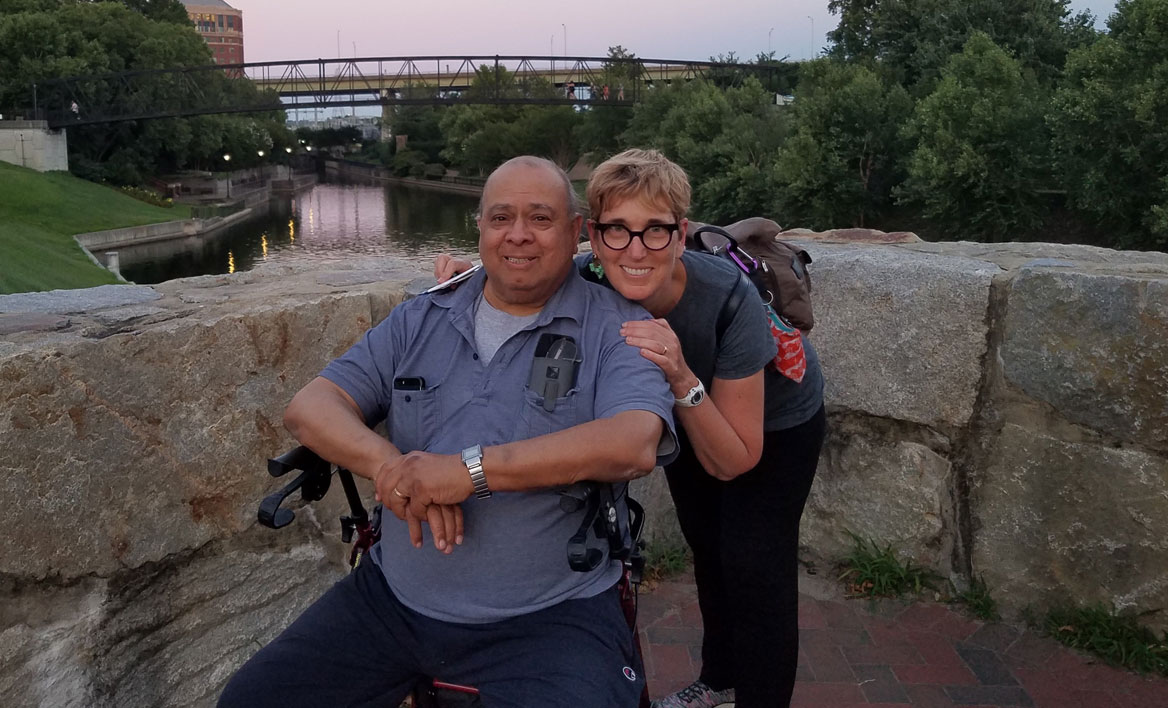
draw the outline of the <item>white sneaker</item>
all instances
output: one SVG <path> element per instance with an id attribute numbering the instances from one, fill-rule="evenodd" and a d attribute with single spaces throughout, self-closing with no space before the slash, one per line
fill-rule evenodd
<path id="1" fill-rule="evenodd" d="M 715 691 L 699 679 L 689 686 L 676 693 L 662 699 L 651 702 L 651 708 L 733 708 L 735 701 L 735 694 L 733 688 Z"/>

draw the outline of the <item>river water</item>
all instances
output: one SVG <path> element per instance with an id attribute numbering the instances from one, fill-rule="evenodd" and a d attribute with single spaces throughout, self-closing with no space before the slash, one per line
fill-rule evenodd
<path id="1" fill-rule="evenodd" d="M 477 231 L 473 216 L 478 200 L 474 197 L 392 185 L 377 186 L 321 183 L 289 200 L 274 202 L 268 214 L 210 236 L 120 249 L 121 272 L 128 280 L 145 285 L 181 277 L 247 271 L 262 263 L 326 263 L 361 256 L 388 256 L 417 263 L 428 272 L 435 253 L 450 252 L 477 259 Z"/>

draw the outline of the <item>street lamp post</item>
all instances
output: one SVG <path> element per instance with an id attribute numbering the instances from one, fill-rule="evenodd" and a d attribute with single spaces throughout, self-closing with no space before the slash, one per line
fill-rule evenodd
<path id="1" fill-rule="evenodd" d="M 226 184 L 226 198 L 231 199 L 231 180 L 230 163 L 232 156 L 228 153 L 223 154 L 223 160 L 225 161 L 227 169 Z"/>
<path id="2" fill-rule="evenodd" d="M 563 31 L 563 49 L 566 58 L 568 54 L 567 51 L 567 41 L 566 24 L 561 22 L 561 24 Z"/>
<path id="3" fill-rule="evenodd" d="M 809 59 L 814 59 L 814 38 L 815 34 L 814 29 L 814 20 L 812 16 L 807 16 L 810 22 L 810 30 L 809 53 Z"/>
<path id="4" fill-rule="evenodd" d="M 772 52 L 772 38 L 774 27 L 771 27 L 768 32 L 768 53 Z"/>

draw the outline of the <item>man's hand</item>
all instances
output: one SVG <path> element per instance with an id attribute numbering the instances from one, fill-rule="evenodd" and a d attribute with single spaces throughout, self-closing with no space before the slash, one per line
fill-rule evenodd
<path id="1" fill-rule="evenodd" d="M 474 487 L 459 455 L 441 455 L 415 451 L 383 463 L 375 478 L 377 498 L 397 517 L 406 521 L 409 526 L 411 541 L 418 548 L 422 542 L 421 525 L 423 521 L 430 524 L 436 548 L 447 553 L 452 552 L 454 544 L 462 544 L 463 518 L 460 503 L 468 498 Z"/>
<path id="2" fill-rule="evenodd" d="M 441 283 L 469 269 L 474 265 L 468 260 L 456 258 L 446 253 L 441 253 L 436 256 L 434 267 L 434 276 L 437 282 Z"/>

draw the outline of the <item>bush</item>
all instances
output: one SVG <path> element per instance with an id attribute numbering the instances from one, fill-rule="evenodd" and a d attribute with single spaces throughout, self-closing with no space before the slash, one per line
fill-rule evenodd
<path id="1" fill-rule="evenodd" d="M 427 179 L 432 179 L 439 180 L 445 176 L 446 168 L 442 163 L 429 163 L 424 165 L 424 177 Z"/>
<path id="2" fill-rule="evenodd" d="M 117 188 L 123 193 L 138 200 L 157 206 L 167 208 L 173 207 L 173 200 L 160 194 L 152 189 L 134 186 L 125 186 Z"/>
<path id="3" fill-rule="evenodd" d="M 395 175 L 404 177 L 409 175 L 420 176 L 423 174 L 425 165 L 423 154 L 417 151 L 407 149 L 398 152 L 394 157 L 392 161 L 392 170 Z"/>

